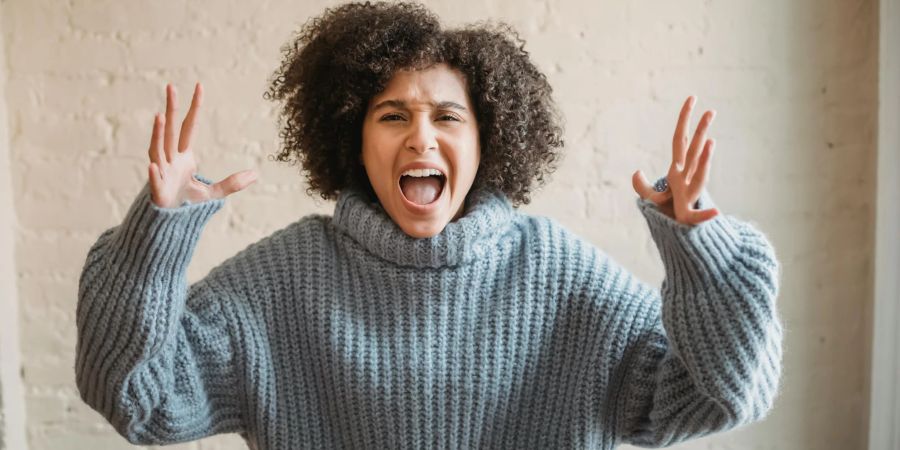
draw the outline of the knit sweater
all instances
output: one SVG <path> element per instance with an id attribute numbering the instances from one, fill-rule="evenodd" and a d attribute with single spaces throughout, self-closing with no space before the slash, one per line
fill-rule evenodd
<path id="1" fill-rule="evenodd" d="M 79 284 L 75 373 L 80 396 L 132 444 L 170 444 L 222 433 L 239 433 L 252 449 L 420 448 L 611 449 L 621 443 L 660 447 L 759 420 L 771 409 L 780 381 L 782 330 L 775 307 L 779 274 L 774 251 L 762 233 L 734 217 L 723 214 L 692 227 L 673 221 L 648 201 L 636 199 L 663 261 L 666 276 L 659 291 L 643 283 L 598 249 L 549 218 L 522 214 L 501 193 L 486 189 L 470 192 L 464 215 L 433 238 L 417 239 L 407 236 L 367 194 L 347 189 L 339 196 L 333 216 L 308 215 L 247 247 L 189 286 L 185 272 L 205 223 L 224 205 L 222 199 L 164 209 L 153 204 L 146 184 L 119 225 L 104 232 L 88 252 Z"/>

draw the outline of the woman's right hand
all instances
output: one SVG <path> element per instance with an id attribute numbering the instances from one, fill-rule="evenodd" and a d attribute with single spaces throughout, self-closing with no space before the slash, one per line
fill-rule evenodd
<path id="1" fill-rule="evenodd" d="M 195 203 L 222 198 L 245 188 L 257 180 L 256 171 L 250 169 L 235 173 L 211 186 L 193 178 L 198 166 L 190 143 L 202 97 L 202 86 L 197 82 L 189 111 L 184 118 L 176 144 L 174 127 L 176 107 L 175 89 L 171 84 L 167 85 L 167 103 L 165 116 L 159 114 L 155 116 L 149 152 L 150 163 L 148 168 L 152 202 L 160 208 L 174 208 L 179 206 L 185 201 Z"/>

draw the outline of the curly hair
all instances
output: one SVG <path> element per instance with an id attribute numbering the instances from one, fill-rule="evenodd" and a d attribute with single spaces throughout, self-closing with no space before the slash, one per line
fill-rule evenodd
<path id="1" fill-rule="evenodd" d="M 308 192 L 329 200 L 337 198 L 342 189 L 355 186 L 371 189 L 364 168 L 359 162 L 363 122 L 370 100 L 383 90 L 393 75 L 399 70 L 420 69 L 443 63 L 462 72 L 475 110 L 482 155 L 473 188 L 494 187 L 503 192 L 516 206 L 529 203 L 531 190 L 544 184 L 547 176 L 555 170 L 563 143 L 560 115 L 552 99 L 552 89 L 545 76 L 530 60 L 523 41 L 511 27 L 502 23 L 482 22 L 451 30 L 443 30 L 437 17 L 422 5 L 411 3 L 366 2 L 340 5 L 307 22 L 293 40 L 282 48 L 284 60 L 274 74 L 265 98 L 283 103 L 280 117 L 282 148 L 276 159 L 283 162 L 300 163 L 309 185 Z"/>

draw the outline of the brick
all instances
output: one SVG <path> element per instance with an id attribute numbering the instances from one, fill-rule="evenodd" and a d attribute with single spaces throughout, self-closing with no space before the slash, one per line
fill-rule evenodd
<path id="1" fill-rule="evenodd" d="M 56 232 L 50 237 L 43 237 L 20 235 L 16 243 L 15 249 L 17 269 L 20 273 L 37 274 L 63 273 L 69 276 L 77 276 L 83 266 L 88 250 L 102 231 L 119 223 L 107 218 L 98 226 L 76 236 L 65 236 Z M 41 228 L 22 221 L 20 225 L 30 230 L 39 230 Z M 68 232 L 70 228 L 60 227 Z M 71 214 L 71 210 L 66 211 Z"/>
<path id="2" fill-rule="evenodd" d="M 63 427 L 57 427 L 47 431 L 42 427 L 29 426 L 30 431 L 29 442 L 30 448 L 49 449 L 93 449 L 116 450 L 132 450 L 136 448 L 116 433 L 112 426 L 108 425 L 101 432 L 94 430 L 87 431 L 73 430 Z"/>
<path id="3" fill-rule="evenodd" d="M 185 0 L 168 0 L 161 2 L 143 2 L 132 0 L 123 1 L 119 0 L 92 0 L 73 3 L 69 18 L 73 27 L 82 31 L 101 33 L 136 33 L 143 32 L 161 35 L 189 24 L 186 15 Z"/>
<path id="4" fill-rule="evenodd" d="M 38 75 L 13 74 L 9 80 L 8 101 L 21 106 L 17 109 L 22 116 L 43 118 L 49 113 L 62 117 L 99 115 L 115 118 L 120 115 L 131 114 L 140 111 L 164 110 L 165 104 L 164 84 L 141 77 L 133 76 L 116 76 L 96 77 L 49 73 Z M 152 113 L 148 122 L 152 121 Z"/>
<path id="5" fill-rule="evenodd" d="M 34 116 L 19 116 L 17 129 L 12 136 L 11 156 L 14 160 L 20 158 L 25 161 L 56 159 L 71 162 L 78 159 L 86 153 L 102 153 L 110 151 L 113 128 L 109 118 L 101 116 L 62 116 L 49 112 L 40 117 Z"/>
<path id="6" fill-rule="evenodd" d="M 38 38 L 63 38 L 70 32 L 69 21 L 69 9 L 66 5 L 54 0 L 31 0 L 27 1 L 4 1 L 3 6 L 2 23 L 2 30 L 7 43 L 18 39 L 27 40 Z"/>
<path id="7" fill-rule="evenodd" d="M 120 73 L 126 68 L 128 51 L 125 43 L 121 40 L 95 37 L 87 37 L 67 39 L 53 39 L 47 35 L 26 40 L 17 38 L 9 40 L 7 48 L 10 73 L 15 74 L 55 73 L 60 74 L 97 74 L 105 72 Z"/>
<path id="8" fill-rule="evenodd" d="M 234 49 L 240 47 L 243 39 L 236 33 L 220 33 L 222 34 L 179 37 L 163 39 L 146 36 L 137 36 L 128 38 L 129 56 L 128 65 L 139 71 L 155 70 L 216 69 L 221 70 L 234 68 L 239 62 L 242 56 Z"/>

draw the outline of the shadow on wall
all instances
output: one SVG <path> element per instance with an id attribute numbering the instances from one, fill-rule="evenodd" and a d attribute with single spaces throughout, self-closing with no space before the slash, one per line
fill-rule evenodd
<path id="1" fill-rule="evenodd" d="M 0 380 L 0 450 L 5 450 L 5 440 L 4 438 L 5 426 L 2 391 L 2 380 Z"/>
<path id="2" fill-rule="evenodd" d="M 874 1 L 846 2 L 833 0 L 825 3 L 793 2 L 785 5 L 791 15 L 786 22 L 807 39 L 780 39 L 787 45 L 790 71 L 783 92 L 792 96 L 782 103 L 784 110 L 770 110 L 781 118 L 783 136 L 773 140 L 790 145 L 778 150 L 786 153 L 783 167 L 771 167 L 785 183 L 778 186 L 755 186 L 760 192 L 759 198 L 770 201 L 773 214 L 784 214 L 785 227 L 781 227 L 781 251 L 783 282 L 780 305 L 786 325 L 785 356 L 785 394 L 780 401 L 804 406 L 803 411 L 783 425 L 807 448 L 866 448 L 868 424 L 872 292 L 873 274 L 877 144 L 878 3 Z"/>

